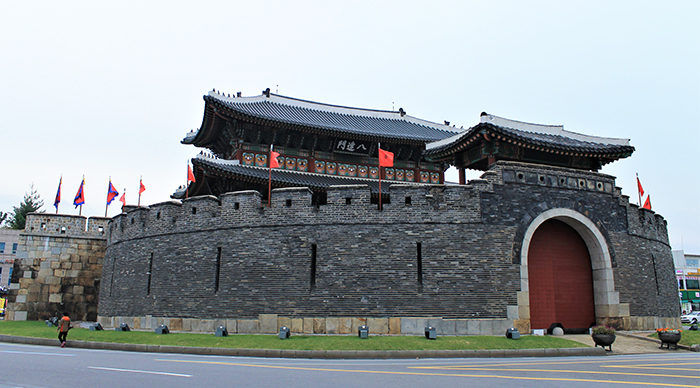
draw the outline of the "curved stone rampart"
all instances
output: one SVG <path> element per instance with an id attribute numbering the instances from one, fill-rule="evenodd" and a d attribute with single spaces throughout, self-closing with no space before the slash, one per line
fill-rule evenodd
<path id="1" fill-rule="evenodd" d="M 204 320 L 221 319 L 244 321 L 245 331 L 253 331 L 255 319 L 268 315 L 298 320 L 343 317 L 358 319 L 435 319 L 479 322 L 479 327 L 517 326 L 529 332 L 529 309 L 520 260 L 526 230 L 543 214 L 575 214 L 581 225 L 596 230 L 592 234 L 606 251 L 600 254 L 609 268 L 595 268 L 604 277 L 593 281 L 606 286 L 596 299 L 597 319 L 628 327 L 644 327 L 634 317 L 673 317 L 675 282 L 664 274 L 673 266 L 664 218 L 630 204 L 611 176 L 584 171 L 511 162 L 498 162 L 479 179 L 464 185 L 387 185 L 390 201 L 380 212 L 367 186 L 340 186 L 328 188 L 326 205 L 314 206 L 309 188 L 273 189 L 271 207 L 267 207 L 258 191 L 244 191 L 161 203 L 145 207 L 132 208 L 109 221 L 99 311 L 102 318 L 155 317 Z M 636 278 L 631 275 L 641 266 L 655 267 L 652 278 Z M 638 297 L 652 286 L 658 293 L 653 299 Z M 656 253 L 651 257 L 642 247 L 652 247 Z"/>

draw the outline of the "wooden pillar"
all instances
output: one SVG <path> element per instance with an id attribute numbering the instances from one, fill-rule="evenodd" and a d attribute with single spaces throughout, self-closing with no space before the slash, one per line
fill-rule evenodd
<path id="1" fill-rule="evenodd" d="M 232 160 L 238 160 L 242 165 L 242 161 L 243 149 L 240 148 L 236 150 L 232 157 Z"/>
<path id="2" fill-rule="evenodd" d="M 465 168 L 462 167 L 458 169 L 459 173 L 459 185 L 465 185 L 466 183 L 466 175 Z"/>

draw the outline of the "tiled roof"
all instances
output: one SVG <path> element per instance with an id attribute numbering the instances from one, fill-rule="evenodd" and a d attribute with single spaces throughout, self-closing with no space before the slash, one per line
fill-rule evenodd
<path id="1" fill-rule="evenodd" d="M 492 133 L 497 136 L 527 144 L 531 146 L 544 148 L 552 150 L 599 155 L 614 155 L 627 156 L 635 150 L 633 146 L 629 146 L 629 140 L 625 139 L 606 138 L 584 135 L 566 131 L 560 126 L 548 126 L 533 124 L 521 123 L 488 115 L 491 119 L 485 118 L 482 113 L 482 122 L 462 133 L 426 145 L 425 156 L 447 153 L 467 139 L 485 131 Z"/>
<path id="2" fill-rule="evenodd" d="M 368 185 L 373 193 L 378 193 L 379 180 L 353 177 L 348 177 L 280 169 L 275 168 L 271 171 L 273 186 L 279 187 L 308 187 L 312 189 L 325 190 L 330 186 L 339 185 Z M 243 165 L 229 161 L 221 160 L 199 155 L 191 161 L 197 167 L 207 171 L 215 171 L 229 177 L 242 178 L 259 182 L 267 182 L 270 172 L 268 168 Z M 381 185 L 386 188 L 392 184 L 402 184 L 425 185 L 421 183 L 383 180 Z"/>
<path id="3" fill-rule="evenodd" d="M 218 108 L 232 111 L 250 117 L 285 124 L 296 125 L 334 133 L 338 135 L 349 134 L 354 134 L 377 139 L 411 140 L 425 143 L 449 137 L 460 131 L 456 128 L 419 119 L 407 115 L 402 109 L 398 112 L 373 110 L 338 106 L 318 103 L 272 94 L 253 97 L 227 97 L 213 91 L 204 96 L 206 102 Z M 197 133 L 192 133 L 183 140 L 184 144 L 194 142 Z"/>

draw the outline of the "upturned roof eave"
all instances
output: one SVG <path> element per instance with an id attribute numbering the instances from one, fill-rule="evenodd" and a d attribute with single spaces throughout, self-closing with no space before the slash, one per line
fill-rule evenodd
<path id="1" fill-rule="evenodd" d="M 507 130 L 503 130 L 501 127 L 488 123 L 481 123 L 469 129 L 461 136 L 456 138 L 449 143 L 439 147 L 431 148 L 427 148 L 423 156 L 430 160 L 437 160 L 461 151 L 467 147 L 469 143 L 479 137 L 486 138 L 483 136 L 495 136 L 502 140 L 514 142 L 527 147 L 547 152 L 557 153 L 561 152 L 579 154 L 589 154 L 596 157 L 605 157 L 622 158 L 630 156 L 635 150 L 634 146 L 614 145 L 608 145 L 615 150 L 605 150 L 597 149 L 592 145 L 591 147 L 566 145 L 557 143 L 540 140 L 534 140 L 524 136 L 520 136 Z"/>

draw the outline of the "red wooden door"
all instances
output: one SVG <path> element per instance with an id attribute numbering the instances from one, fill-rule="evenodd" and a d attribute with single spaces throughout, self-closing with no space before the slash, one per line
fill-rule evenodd
<path id="1" fill-rule="evenodd" d="M 552 323 L 561 323 L 565 329 L 575 329 L 588 328 L 595 320 L 595 309 L 593 297 L 593 286 L 590 256 L 584 241 L 576 231 L 565 223 L 557 220 L 548 220 L 541 224 L 532 237 L 528 253 L 528 266 L 530 305 L 531 327 L 535 329 L 549 328 Z"/>

